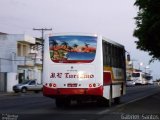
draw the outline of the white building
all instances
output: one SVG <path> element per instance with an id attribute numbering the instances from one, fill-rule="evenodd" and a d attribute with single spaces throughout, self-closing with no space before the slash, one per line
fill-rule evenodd
<path id="1" fill-rule="evenodd" d="M 41 79 L 42 63 L 42 56 L 41 51 L 42 49 L 41 44 L 41 40 L 24 34 L 0 34 L 0 73 L 4 72 L 7 73 L 17 73 L 17 75 L 18 83 L 19 83 L 26 79 L 37 79 L 37 83 L 41 83 Z"/>

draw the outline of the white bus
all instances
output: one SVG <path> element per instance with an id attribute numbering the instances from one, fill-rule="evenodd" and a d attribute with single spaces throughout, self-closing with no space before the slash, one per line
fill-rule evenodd
<path id="1" fill-rule="evenodd" d="M 125 51 L 124 46 L 117 43 L 113 41 L 107 39 L 99 35 L 81 34 L 56 34 L 53 36 L 49 36 L 45 39 L 44 46 L 44 53 L 43 76 L 43 95 L 48 97 L 55 98 L 57 107 L 68 105 L 73 101 L 81 102 L 90 101 L 96 101 L 102 105 L 110 105 L 113 101 L 117 103 L 120 101 L 120 97 L 125 94 L 126 84 L 125 86 L 126 81 L 125 62 Z"/>
<path id="2" fill-rule="evenodd" d="M 131 78 L 132 81 L 134 81 L 135 85 L 145 85 L 149 84 L 152 80 L 152 76 L 150 74 L 143 72 L 133 72 Z"/>
<path id="3" fill-rule="evenodd" d="M 153 85 L 153 76 L 150 74 L 146 73 L 146 76 L 147 84 L 152 85 Z"/>

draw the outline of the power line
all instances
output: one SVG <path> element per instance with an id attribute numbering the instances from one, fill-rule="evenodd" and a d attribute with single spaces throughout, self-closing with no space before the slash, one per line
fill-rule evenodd
<path id="1" fill-rule="evenodd" d="M 21 60 L 15 59 L 15 60 L 4 58 L 0 58 L 0 60 L 13 61 L 33 61 L 31 60 Z"/>
<path id="2" fill-rule="evenodd" d="M 43 56 L 44 44 L 44 31 L 52 31 L 52 28 L 48 29 L 46 28 L 42 28 L 38 29 L 34 28 L 32 29 L 35 30 L 41 31 L 42 35 L 42 66 L 43 64 Z M 43 70 L 43 67 L 42 68 Z"/>
<path id="3" fill-rule="evenodd" d="M 44 40 L 44 31 L 52 31 L 52 28 L 48 29 L 46 28 L 42 28 L 38 29 L 34 28 L 32 29 L 35 30 L 41 31 L 42 35 L 42 43 Z"/>

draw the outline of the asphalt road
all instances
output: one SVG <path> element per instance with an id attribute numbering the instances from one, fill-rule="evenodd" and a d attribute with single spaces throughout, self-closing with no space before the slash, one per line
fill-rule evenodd
<path id="1" fill-rule="evenodd" d="M 80 105 L 73 103 L 70 107 L 66 108 L 56 108 L 54 99 L 47 98 L 45 97 L 40 93 L 36 94 L 37 93 L 28 93 L 24 94 L 20 93 L 16 94 L 6 94 L 0 95 L 0 112 L 1 114 L 0 119 L 5 120 L 6 118 L 10 119 L 19 120 L 41 119 L 50 120 L 61 120 L 65 119 L 70 120 L 102 120 L 100 119 L 107 115 L 110 117 L 114 115 L 111 115 L 116 113 L 116 111 L 121 112 L 120 107 L 122 108 L 128 105 L 147 97 L 160 92 L 160 86 L 156 86 L 151 85 L 147 86 L 141 86 L 127 87 L 127 94 L 121 98 L 121 104 L 117 105 L 113 104 L 112 107 L 100 107 L 95 103 L 87 103 Z M 136 109 L 136 106 L 130 106 L 135 109 Z"/>

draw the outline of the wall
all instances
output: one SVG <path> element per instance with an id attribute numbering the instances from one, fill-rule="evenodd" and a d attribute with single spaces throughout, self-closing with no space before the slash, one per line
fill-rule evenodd
<path id="1" fill-rule="evenodd" d="M 17 73 L 7 73 L 7 92 L 13 92 L 13 91 L 12 87 L 17 84 L 18 84 L 18 80 Z"/>
<path id="2" fill-rule="evenodd" d="M 0 72 L 0 92 L 6 92 L 7 90 L 7 73 L 4 73 Z"/>
<path id="3" fill-rule="evenodd" d="M 12 68 L 12 61 L 11 61 L 13 56 L 13 52 L 14 53 L 18 52 L 16 51 L 17 47 L 17 43 L 16 41 L 17 37 L 15 37 L 12 35 L 0 35 L 0 56 L 1 60 L 0 63 L 1 61 L 0 65 L 1 69 L 0 69 L 1 71 L 0 72 L 12 72 L 16 69 Z"/>

